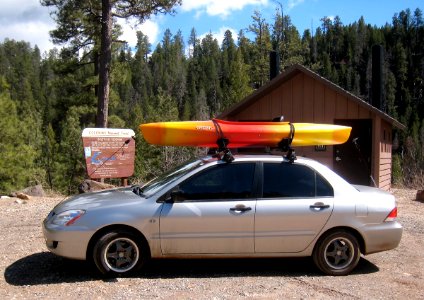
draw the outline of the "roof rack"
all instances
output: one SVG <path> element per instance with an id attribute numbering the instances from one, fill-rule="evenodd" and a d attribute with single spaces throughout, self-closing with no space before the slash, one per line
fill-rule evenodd
<path id="1" fill-rule="evenodd" d="M 229 141 L 228 139 L 224 137 L 224 134 L 220 126 L 216 121 L 217 120 L 213 119 L 213 123 L 215 127 L 216 132 L 218 136 L 217 143 L 218 148 L 213 156 L 216 157 L 221 160 L 228 163 L 234 161 L 234 157 L 229 148 L 228 147 Z"/>
<path id="2" fill-rule="evenodd" d="M 278 144 L 278 148 L 283 152 L 287 152 L 285 158 L 289 160 L 290 163 L 295 163 L 293 162 L 297 159 L 295 151 L 291 146 L 291 144 L 293 140 L 295 132 L 295 128 L 293 124 L 289 122 L 290 128 L 290 133 L 288 138 L 285 138 L 281 140 Z M 273 122 L 283 122 L 284 120 L 284 116 L 280 116 L 273 119 Z"/>
<path id="3" fill-rule="evenodd" d="M 234 161 L 234 157 L 227 145 L 231 142 L 226 138 L 225 138 L 224 134 L 218 122 L 214 119 L 212 119 L 218 138 L 216 142 L 218 147 L 213 156 L 225 162 L 229 163 Z M 290 128 L 290 133 L 288 138 L 284 138 L 278 143 L 278 147 L 282 152 L 286 152 L 285 158 L 289 160 L 290 163 L 292 163 L 297 159 L 295 151 L 291 146 L 294 136 L 295 132 L 295 128 L 293 124 L 289 122 Z M 275 122 L 283 122 L 284 118 L 283 116 L 272 119 Z"/>

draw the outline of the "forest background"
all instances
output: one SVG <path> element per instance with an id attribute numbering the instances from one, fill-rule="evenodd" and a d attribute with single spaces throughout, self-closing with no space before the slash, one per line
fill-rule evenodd
<path id="1" fill-rule="evenodd" d="M 216 40 L 211 33 L 200 39 L 194 27 L 189 37 L 183 37 L 180 31 L 166 30 L 161 42 L 153 47 L 144 33 L 138 31 L 136 49 L 129 48 L 125 42 L 119 41 L 120 25 L 114 24 L 114 34 L 108 128 L 131 128 L 138 132 L 138 125 L 144 122 L 210 119 L 242 99 L 269 81 L 269 50 L 277 50 L 280 56 L 281 70 L 294 63 L 300 63 L 370 103 L 371 81 L 371 47 L 376 44 L 383 45 L 385 54 L 383 110 L 408 127 L 405 131 L 394 131 L 393 184 L 419 188 L 424 187 L 424 21 L 421 9 L 408 9 L 394 14 L 391 22 L 382 27 L 370 26 L 362 17 L 355 23 L 344 25 L 338 16 L 333 19 L 322 17 L 320 26 L 313 32 L 306 30 L 300 34 L 288 15 L 284 15 L 277 9 L 273 20 L 265 20 L 259 11 L 253 12 L 251 26 L 241 29 L 236 37 L 228 30 L 222 41 Z M 93 54 L 97 50 L 91 45 L 70 45 L 44 53 L 27 42 L 6 39 L 0 46 L 0 195 L 31 185 L 41 184 L 46 188 L 63 193 L 74 193 L 86 175 L 81 136 L 82 128 L 93 127 L 96 121 L 98 72 Z M 197 154 L 199 149 L 149 146 L 137 133 L 135 174 L 130 182 L 144 181 Z"/>

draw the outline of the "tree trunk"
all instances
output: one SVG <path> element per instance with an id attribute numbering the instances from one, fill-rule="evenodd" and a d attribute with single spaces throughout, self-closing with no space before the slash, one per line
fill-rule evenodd
<path id="1" fill-rule="evenodd" d="M 99 77 L 99 53 L 97 49 L 97 47 L 95 44 L 95 48 L 93 52 L 93 59 L 92 57 L 94 64 L 94 69 L 93 76 L 98 77 Z M 95 97 L 98 98 L 99 83 L 97 82 L 94 87 L 94 89 Z"/>
<path id="2" fill-rule="evenodd" d="M 101 39 L 99 65 L 99 79 L 98 102 L 97 118 L 96 123 L 96 127 L 101 128 L 107 128 L 108 108 L 109 100 L 110 80 L 111 58 L 112 34 L 112 19 L 111 4 L 110 0 L 102 0 L 102 20 Z"/>

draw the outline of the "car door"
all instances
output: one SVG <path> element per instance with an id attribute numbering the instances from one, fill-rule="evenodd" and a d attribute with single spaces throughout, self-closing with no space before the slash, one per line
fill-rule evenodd
<path id="1" fill-rule="evenodd" d="M 202 171 L 201 171 L 178 185 L 177 192 L 179 200 L 172 203 L 163 203 L 160 219 L 160 236 L 162 253 L 166 255 L 173 254 L 220 254 L 243 253 L 254 253 L 254 219 L 256 198 L 254 197 L 255 191 L 255 163 L 219 163 Z"/>
<path id="2" fill-rule="evenodd" d="M 308 166 L 283 162 L 284 163 L 263 163 L 263 187 L 262 196 L 257 202 L 255 222 L 255 253 L 268 253 L 299 252 L 305 249 L 319 233 L 331 215 L 333 208 L 333 189 L 323 177 Z"/>

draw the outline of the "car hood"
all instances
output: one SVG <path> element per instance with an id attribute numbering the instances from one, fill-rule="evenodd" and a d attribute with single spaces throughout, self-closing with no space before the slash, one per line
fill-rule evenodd
<path id="1" fill-rule="evenodd" d="M 73 196 L 65 200 L 57 205 L 53 210 L 57 213 L 73 209 L 82 209 L 86 210 L 93 209 L 100 207 L 105 208 L 128 205 L 141 202 L 145 200 L 145 198 L 139 196 L 134 193 L 131 188 L 120 188 L 118 189 L 106 190 L 98 192 L 94 192 Z"/>

